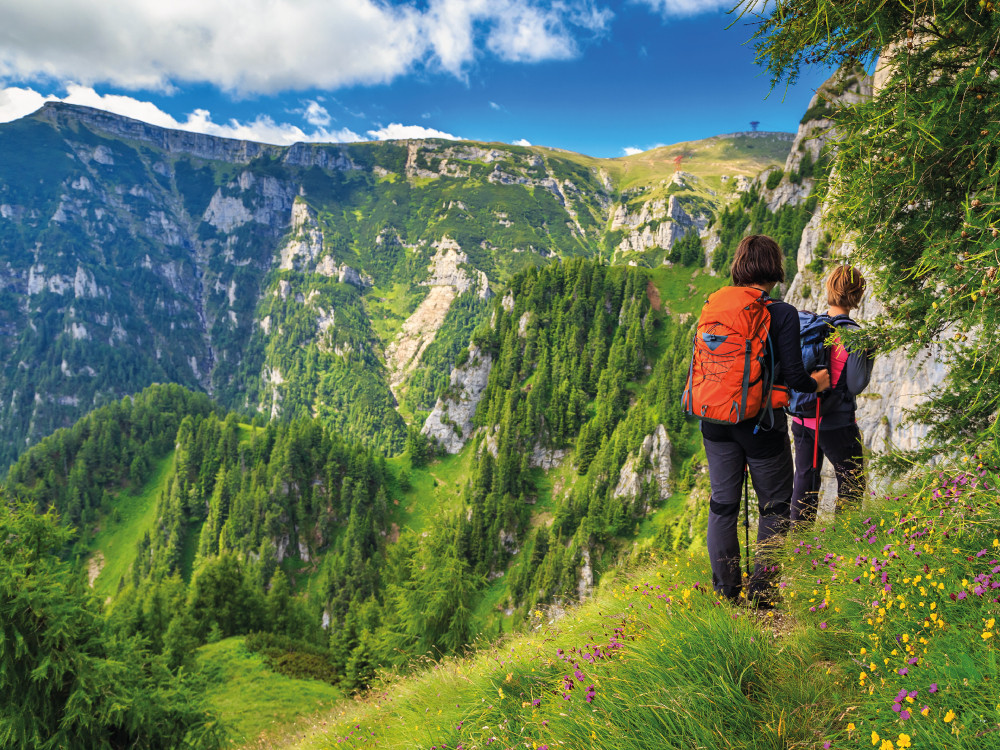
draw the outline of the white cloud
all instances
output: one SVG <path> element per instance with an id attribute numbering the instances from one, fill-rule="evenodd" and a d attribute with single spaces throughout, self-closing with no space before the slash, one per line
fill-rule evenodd
<path id="1" fill-rule="evenodd" d="M 411 4 L 391 5 L 381 0 L 242 0 L 238 3 L 203 0 L 103 0 L 97 3 L 80 0 L 0 0 L 0 78 L 10 81 L 72 80 L 85 84 L 106 83 L 130 89 L 169 90 L 181 83 L 208 83 L 229 91 L 247 93 L 385 83 L 422 66 L 459 76 L 487 51 L 505 61 L 526 62 L 572 57 L 579 53 L 579 38 L 604 34 L 613 14 L 591 0 L 429 0 L 423 9 Z"/>
<path id="2" fill-rule="evenodd" d="M 527 140 L 522 138 L 516 140 L 512 142 L 512 145 L 518 146 L 529 147 L 533 144 Z"/>
<path id="3" fill-rule="evenodd" d="M 736 4 L 734 0 L 633 0 L 633 2 L 647 6 L 652 10 L 666 16 L 678 17 L 691 16 L 707 12 L 719 10 L 730 10 Z"/>
<path id="4" fill-rule="evenodd" d="M 405 125 L 398 123 L 392 123 L 387 126 L 367 131 L 367 135 L 374 140 L 424 139 L 431 138 L 436 138 L 452 140 L 464 140 L 464 139 L 442 131 L 417 125 Z"/>
<path id="5" fill-rule="evenodd" d="M 499 104 L 493 101 L 489 101 L 489 107 L 495 111 L 499 111 L 503 109 L 503 107 Z"/>
<path id="6" fill-rule="evenodd" d="M 624 147 L 623 150 L 625 156 L 632 156 L 643 152 L 643 149 L 635 147 Z"/>
<path id="7" fill-rule="evenodd" d="M 331 117 L 327 109 L 314 100 L 309 100 L 303 114 L 304 119 L 311 125 L 319 127 L 324 127 L 329 125 L 331 121 Z"/>
<path id="8" fill-rule="evenodd" d="M 10 87 L 8 88 L 0 88 L 0 122 L 7 122 L 20 118 L 37 110 L 48 100 L 55 99 L 55 97 L 46 97 L 31 89 Z"/>
<path id="9" fill-rule="evenodd" d="M 100 109 L 162 127 L 189 131 L 224 137 L 287 145 L 297 142 L 354 142 L 364 140 L 362 136 L 349 129 L 329 130 L 320 126 L 308 133 L 293 124 L 275 122 L 270 116 L 260 115 L 251 121 L 243 122 L 233 119 L 225 123 L 214 123 L 208 110 L 196 109 L 180 121 L 150 102 L 120 95 L 103 95 L 86 86 L 69 85 L 66 97 L 44 96 L 34 90 L 15 87 L 0 89 L 0 122 L 10 121 L 24 116 L 38 109 L 46 101 L 58 101 Z"/>

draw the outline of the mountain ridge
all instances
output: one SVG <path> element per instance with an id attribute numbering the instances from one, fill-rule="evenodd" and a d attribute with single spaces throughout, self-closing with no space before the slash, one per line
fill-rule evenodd
<path id="1" fill-rule="evenodd" d="M 605 161 L 618 161 L 631 159 L 655 151 L 674 148 L 709 140 L 732 139 L 737 137 L 770 138 L 792 141 L 796 134 L 785 131 L 735 131 L 675 143 L 654 146 L 639 153 L 615 157 L 597 157 L 555 146 L 536 144 L 525 146 L 498 141 L 459 138 L 453 139 L 426 137 L 403 139 L 389 139 L 345 142 L 327 141 L 300 141 L 287 145 L 207 134 L 179 128 L 170 128 L 145 121 L 139 118 L 123 115 L 99 108 L 58 101 L 47 101 L 37 110 L 19 119 L 38 119 L 57 124 L 68 118 L 92 124 L 114 134 L 123 135 L 127 132 L 136 135 L 138 139 L 154 143 L 161 143 L 174 141 L 183 143 L 183 135 L 195 136 L 197 140 L 223 141 L 238 143 L 260 148 L 260 154 L 274 149 L 279 151 L 308 146 L 333 147 L 388 142 L 470 143 L 478 145 L 540 149 Z M 171 136 L 154 135 L 155 131 L 165 132 Z"/>
<path id="2" fill-rule="evenodd" d="M 717 210 L 738 195 L 737 180 L 748 189 L 751 175 L 786 158 L 787 136 L 739 135 L 681 144 L 687 171 L 680 172 L 663 149 L 646 158 L 601 160 L 544 148 L 436 140 L 278 146 L 170 130 L 99 110 L 51 102 L 27 118 L 0 126 L 0 331 L 0 352 L 8 366 L 0 369 L 0 461 L 9 461 L 34 442 L 93 408 L 156 382 L 175 382 L 209 392 L 227 408 L 279 417 L 326 415 L 331 425 L 393 454 L 402 448 L 405 420 L 432 409 L 448 383 L 451 368 L 485 313 L 481 297 L 520 270 L 562 258 L 597 257 L 652 266 L 666 262 L 674 243 L 703 229 Z M 446 259 L 437 248 L 454 245 Z"/>

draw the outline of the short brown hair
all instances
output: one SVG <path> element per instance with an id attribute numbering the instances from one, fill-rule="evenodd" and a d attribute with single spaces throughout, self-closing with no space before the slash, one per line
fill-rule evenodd
<path id="1" fill-rule="evenodd" d="M 857 308 L 866 289 L 866 282 L 862 274 L 854 266 L 842 265 L 837 267 L 831 272 L 826 281 L 827 304 L 850 309 Z"/>
<path id="2" fill-rule="evenodd" d="M 730 268 L 730 272 L 733 284 L 737 286 L 785 282 L 784 255 L 775 240 L 765 235 L 751 235 L 742 239 L 738 246 Z"/>

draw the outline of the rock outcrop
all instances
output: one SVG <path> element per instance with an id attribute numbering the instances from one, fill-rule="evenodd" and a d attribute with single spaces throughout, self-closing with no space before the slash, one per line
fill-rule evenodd
<path id="1" fill-rule="evenodd" d="M 813 190 L 816 181 L 808 175 L 793 183 L 790 176 L 801 171 L 803 159 L 807 153 L 812 164 L 818 163 L 825 146 L 836 138 L 835 123 L 831 116 L 837 107 L 854 104 L 870 97 L 873 91 L 872 78 L 861 71 L 852 74 L 838 71 L 820 87 L 811 99 L 804 120 L 800 124 L 784 166 L 784 175 L 776 187 L 770 190 L 764 185 L 770 170 L 761 174 L 757 181 L 761 189 L 762 198 L 767 201 L 768 209 L 773 212 L 786 205 L 797 205 L 805 200 Z"/>
<path id="2" fill-rule="evenodd" d="M 669 251 L 678 240 L 690 231 L 700 233 L 708 226 L 711 216 L 702 209 L 694 210 L 690 214 L 685 210 L 683 201 L 675 195 L 671 195 L 666 199 L 656 199 L 643 204 L 637 213 L 629 212 L 624 204 L 618 205 L 612 214 L 610 228 L 612 232 L 623 228 L 628 231 L 619 244 L 617 252 L 622 254 L 642 252 L 654 248 L 661 248 Z"/>
<path id="3" fill-rule="evenodd" d="M 618 482 L 612 494 L 613 498 L 620 498 L 634 501 L 642 496 L 645 486 L 654 482 L 660 500 L 666 500 L 671 494 L 670 472 L 672 467 L 671 460 L 671 444 L 664 426 L 660 423 L 653 432 L 645 437 L 637 453 L 629 456 L 619 474 Z"/>
<path id="4" fill-rule="evenodd" d="M 390 373 L 390 381 L 394 394 L 401 387 L 408 376 L 417 366 L 423 353 L 430 344 L 443 323 L 452 303 L 458 296 L 471 290 L 484 299 L 490 295 L 489 282 L 484 272 L 468 267 L 468 257 L 456 242 L 446 236 L 432 246 L 437 250 L 429 265 L 430 277 L 424 284 L 430 287 L 429 293 L 403 325 L 401 331 L 386 350 L 386 358 Z"/>
<path id="5" fill-rule="evenodd" d="M 462 366 L 453 369 L 450 376 L 450 386 L 446 395 L 439 399 L 424 424 L 422 433 L 433 439 L 449 453 L 454 454 L 460 451 L 473 432 L 473 417 L 488 383 L 492 362 L 491 357 L 474 346 L 470 346 L 468 359 Z"/>

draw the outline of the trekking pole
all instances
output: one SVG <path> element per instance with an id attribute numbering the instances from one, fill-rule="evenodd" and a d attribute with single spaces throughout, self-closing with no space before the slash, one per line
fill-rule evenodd
<path id="1" fill-rule="evenodd" d="M 747 463 L 745 463 L 744 480 L 745 521 L 744 519 L 745 533 L 746 569 L 748 580 L 751 575 L 750 560 L 751 556 L 749 538 L 749 531 L 750 527 L 749 518 L 749 468 Z"/>
<path id="2" fill-rule="evenodd" d="M 812 512 L 813 520 L 818 517 L 819 501 L 819 495 L 821 480 L 819 476 L 818 465 L 818 439 L 821 414 L 821 400 L 819 395 L 817 395 L 816 402 L 816 414 L 814 428 L 814 448 L 813 452 L 809 494 L 814 496 L 815 507 Z"/>

